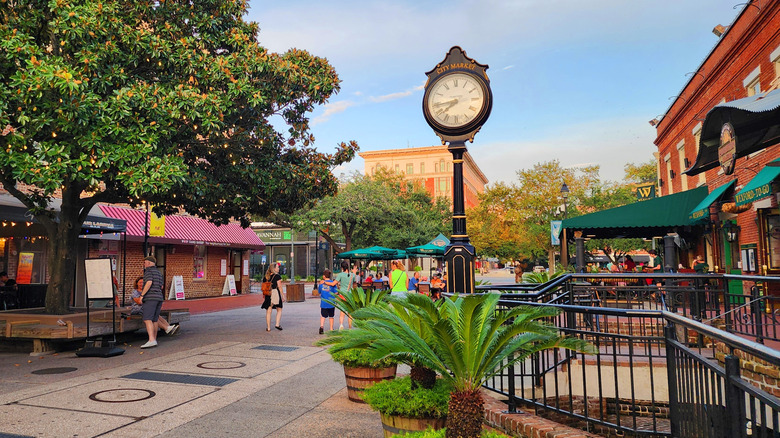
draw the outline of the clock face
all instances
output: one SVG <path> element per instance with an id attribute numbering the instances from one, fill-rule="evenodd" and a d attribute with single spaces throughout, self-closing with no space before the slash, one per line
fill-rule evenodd
<path id="1" fill-rule="evenodd" d="M 487 102 L 483 87 L 473 76 L 462 73 L 452 73 L 440 77 L 435 83 L 431 85 L 426 104 L 433 122 L 448 128 L 457 128 L 467 125 L 476 119 L 480 114 Z"/>

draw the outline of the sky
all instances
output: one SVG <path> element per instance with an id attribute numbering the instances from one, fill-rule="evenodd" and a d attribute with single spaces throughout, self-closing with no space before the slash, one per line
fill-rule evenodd
<path id="1" fill-rule="evenodd" d="M 426 74 L 456 45 L 464 49 L 468 56 L 486 65 L 494 100 L 491 116 L 467 149 L 490 182 L 517 182 L 517 170 L 532 168 L 534 164 L 557 159 L 564 168 L 598 164 L 602 180 L 622 181 L 625 163 L 642 163 L 654 158 L 656 131 L 648 122 L 655 118 L 659 120 L 719 39 L 711 31 L 718 24 L 729 25 L 744 7 L 736 0 L 381 0 L 251 0 L 247 19 L 260 24 L 259 43 L 272 52 L 283 52 L 294 47 L 328 59 L 342 80 L 341 91 L 311 114 L 311 124 L 317 149 L 331 153 L 339 142 L 355 140 L 363 151 L 429 146 L 442 144 L 422 116 L 422 97 Z M 364 170 L 363 160 L 359 157 L 333 171 L 338 175 Z"/>

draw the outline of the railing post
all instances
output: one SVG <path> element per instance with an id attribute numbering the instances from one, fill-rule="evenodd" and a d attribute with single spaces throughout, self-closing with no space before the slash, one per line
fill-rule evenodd
<path id="1" fill-rule="evenodd" d="M 676 340 L 675 327 L 671 324 L 667 324 L 664 329 L 667 369 L 667 376 L 669 399 L 669 412 L 671 432 L 671 436 L 678 437 L 680 429 L 680 416 L 677 389 L 677 377 L 675 355 L 675 349 L 670 341 Z"/>
<path id="2" fill-rule="evenodd" d="M 733 384 L 732 379 L 740 379 L 740 369 L 739 358 L 732 354 L 725 356 L 725 373 L 726 371 L 725 382 L 726 387 L 725 410 L 726 420 L 725 424 L 729 425 L 730 431 L 729 436 L 736 438 L 746 436 L 746 425 L 744 420 L 745 414 L 745 402 L 744 395 L 738 386 Z"/>
<path id="3" fill-rule="evenodd" d="M 756 330 L 756 342 L 764 344 L 763 331 L 764 333 L 762 304 L 759 288 L 755 285 L 751 287 L 751 309 L 753 314 L 755 330 Z"/>
<path id="4" fill-rule="evenodd" d="M 731 298 L 728 293 L 728 280 L 721 275 L 720 282 L 722 293 L 723 305 L 724 309 L 725 327 L 726 331 L 733 332 L 734 329 L 732 321 L 731 311 L 730 306 L 731 308 Z"/>
<path id="5" fill-rule="evenodd" d="M 516 413 L 516 405 L 515 398 L 516 400 L 515 390 L 516 392 L 515 383 L 514 358 L 515 357 L 513 352 L 509 358 L 511 365 L 507 366 L 508 389 L 509 396 L 508 399 L 508 409 L 507 413 Z"/>

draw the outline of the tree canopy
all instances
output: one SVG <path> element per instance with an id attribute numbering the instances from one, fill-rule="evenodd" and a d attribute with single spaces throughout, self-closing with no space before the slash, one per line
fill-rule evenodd
<path id="1" fill-rule="evenodd" d="M 424 188 L 412 181 L 405 181 L 401 175 L 381 169 L 373 175 L 353 174 L 342 182 L 337 194 L 323 198 L 311 208 L 302 210 L 291 218 L 297 228 L 315 228 L 321 231 L 325 239 L 338 248 L 337 240 L 344 239 L 346 250 L 377 245 L 401 249 L 426 243 L 441 233 L 449 236 L 451 223 L 451 212 L 447 198 L 432 198 Z"/>
<path id="2" fill-rule="evenodd" d="M 258 24 L 243 21 L 247 1 L 218 0 L 178 2 L 163 1 L 12 0 L 0 2 L 0 179 L 4 188 L 30 208 L 48 232 L 51 266 L 47 310 L 61 314 L 67 307 L 76 254 L 70 254 L 86 214 L 97 202 L 137 202 L 141 199 L 155 203 L 158 214 L 182 210 L 220 224 L 237 219 L 247 226 L 251 215 L 265 215 L 272 211 L 291 212 L 313 200 L 335 192 L 338 182 L 330 169 L 352 158 L 358 148 L 354 142 L 338 144 L 331 155 L 314 150 L 307 114 L 340 89 L 337 74 L 327 61 L 295 48 L 283 54 L 270 53 L 257 43 Z M 45 210 L 52 197 L 63 198 L 60 212 Z M 271 122 L 287 127 L 282 133 Z"/>
<path id="3" fill-rule="evenodd" d="M 468 211 L 468 228 L 471 242 L 480 254 L 505 259 L 524 259 L 537 260 L 546 258 L 552 248 L 550 236 L 550 221 L 586 214 L 635 202 L 634 183 L 643 182 L 649 172 L 650 162 L 636 166 L 632 164 L 626 165 L 626 179 L 621 182 L 605 182 L 600 179 L 598 165 L 579 168 L 563 168 L 557 159 L 535 164 L 532 168 L 519 170 L 517 181 L 511 184 L 497 183 L 490 186 L 480 196 L 480 202 L 478 206 Z M 589 248 L 594 249 L 606 248 L 611 250 L 642 247 L 641 240 L 627 239 L 631 241 L 618 242 L 613 240 L 589 242 Z M 561 188 L 564 181 L 569 189 L 569 196 L 565 203 L 561 195 Z"/>

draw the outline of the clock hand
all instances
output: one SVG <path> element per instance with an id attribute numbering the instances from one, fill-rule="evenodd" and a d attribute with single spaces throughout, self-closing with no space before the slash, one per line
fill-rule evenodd
<path id="1" fill-rule="evenodd" d="M 433 106 L 437 106 L 448 105 L 448 108 L 456 104 L 457 104 L 458 100 L 457 99 L 453 99 L 445 102 L 437 102 L 433 104 Z"/>

